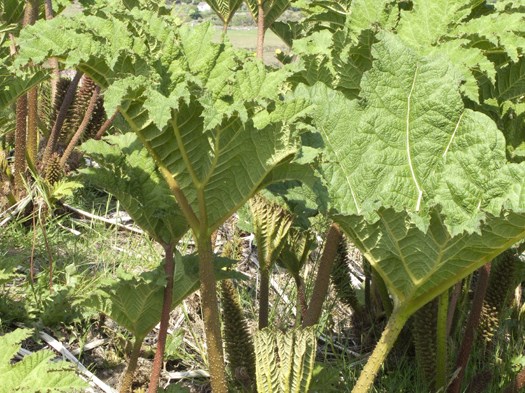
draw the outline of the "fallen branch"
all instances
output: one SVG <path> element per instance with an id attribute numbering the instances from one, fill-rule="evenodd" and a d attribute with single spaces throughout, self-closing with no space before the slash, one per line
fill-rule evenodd
<path id="1" fill-rule="evenodd" d="M 72 354 L 76 356 L 80 354 L 81 352 L 85 352 L 96 348 L 105 344 L 109 342 L 109 340 L 107 339 L 96 339 L 85 345 L 81 348 L 77 348 L 71 351 Z"/>
<path id="2" fill-rule="evenodd" d="M 106 223 L 107 224 L 113 225 L 120 229 L 122 229 L 143 235 L 145 232 L 139 229 L 132 226 L 121 224 L 118 221 L 118 219 L 108 219 L 104 217 L 93 214 L 71 206 L 66 204 L 61 205 L 67 209 L 81 216 Z"/>
<path id="3" fill-rule="evenodd" d="M 163 374 L 166 376 L 171 380 L 177 380 L 189 378 L 208 378 L 211 376 L 210 375 L 207 371 L 203 370 L 193 370 L 195 371 L 174 372 L 170 372 Z"/>

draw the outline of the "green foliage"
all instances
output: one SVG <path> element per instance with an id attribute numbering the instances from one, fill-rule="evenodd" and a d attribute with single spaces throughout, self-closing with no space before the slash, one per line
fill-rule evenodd
<path id="1" fill-rule="evenodd" d="M 85 304 L 104 313 L 131 332 L 138 341 L 142 341 L 146 336 L 160 321 L 163 302 L 163 296 L 166 279 L 164 269 L 160 266 L 152 271 L 143 273 L 138 276 L 122 272 L 119 277 L 100 287 L 92 297 L 85 302 Z M 193 254 L 183 256 L 176 251 L 175 256 L 175 270 L 171 308 L 175 308 L 187 297 L 199 288 L 199 280 L 197 256 Z M 218 279 L 243 277 L 240 273 L 228 272 L 221 269 L 231 262 L 223 258 L 214 262 Z"/>
<path id="2" fill-rule="evenodd" d="M 178 240 L 187 230 L 187 224 L 176 202 L 167 185 L 158 172 L 154 162 L 133 132 L 121 135 L 108 137 L 103 141 L 90 140 L 82 145 L 81 150 L 94 159 L 100 167 L 96 168 L 92 167 L 85 168 L 80 171 L 83 177 L 88 183 L 100 188 L 114 195 L 137 224 L 156 240 L 162 243 L 170 243 Z"/>
<path id="3" fill-rule="evenodd" d="M 291 227 L 286 237 L 282 248 L 278 258 L 279 265 L 286 268 L 294 278 L 299 277 L 300 272 L 307 261 L 308 256 L 312 250 L 315 244 L 315 241 L 311 232 L 302 230 L 295 227 Z"/>
<path id="4" fill-rule="evenodd" d="M 256 195 L 250 201 L 250 207 L 252 215 L 255 239 L 257 243 L 257 249 L 259 261 L 262 270 L 270 271 L 277 259 L 285 242 L 292 223 L 292 216 L 284 209 L 276 203 L 273 203 L 261 195 Z"/>
<path id="5" fill-rule="evenodd" d="M 503 137 L 492 121 L 485 116 L 464 108 L 458 90 L 458 83 L 447 62 L 435 57 L 421 58 L 394 36 L 385 34 L 373 50 L 376 61 L 362 81 L 362 102 L 348 100 L 342 95 L 317 86 L 311 96 L 317 102 L 316 121 L 325 142 L 323 173 L 329 186 L 331 215 L 362 250 L 384 279 L 397 305 L 409 305 L 410 310 L 415 310 L 458 280 L 464 277 L 523 236 L 520 195 L 523 167 L 506 163 Z M 356 124 L 355 129 L 348 133 L 348 124 Z M 512 209 L 515 213 L 501 213 Z"/>
<path id="6" fill-rule="evenodd" d="M 299 393 L 308 391 L 312 377 L 317 345 L 314 326 L 304 329 L 294 329 L 285 333 L 268 329 L 264 329 L 257 332 L 254 339 L 256 359 L 257 392 Z"/>
<path id="7" fill-rule="evenodd" d="M 44 390 L 47 392 L 69 392 L 76 389 L 81 389 L 87 387 L 87 384 L 77 376 L 73 368 L 65 362 L 53 362 L 51 361 L 55 356 L 53 352 L 48 350 L 40 350 L 24 357 L 22 361 L 11 365 L 11 360 L 21 347 L 20 343 L 31 335 L 31 331 L 27 329 L 18 329 L 1 337 L 0 338 L 0 372 L 3 381 L 0 387 L 0 392 L 5 393 L 19 392 L 36 393 Z"/>
<path id="8" fill-rule="evenodd" d="M 128 123 L 146 146 L 173 190 L 173 176 L 197 218 L 213 230 L 255 192 L 265 176 L 278 164 L 290 158 L 297 151 L 296 138 L 291 124 L 304 109 L 290 96 L 280 99 L 281 87 L 289 72 L 285 69 L 269 71 L 258 61 L 245 59 L 243 55 L 234 51 L 228 43 L 213 44 L 211 26 L 204 24 L 192 29 L 184 27 L 176 29 L 168 17 L 159 17 L 150 12 L 134 9 L 123 14 L 113 12 L 111 24 L 103 17 L 88 16 L 71 19 L 57 19 L 24 30 L 20 40 L 24 43 L 18 61 L 41 61 L 48 55 L 62 57 L 67 67 L 77 66 L 108 90 L 104 94 L 106 111 L 111 114 L 118 105 Z M 190 218 L 190 225 L 196 230 L 197 222 Z M 147 64 L 142 60 L 146 55 L 150 60 Z M 47 40 L 47 35 L 52 35 L 55 39 Z"/>

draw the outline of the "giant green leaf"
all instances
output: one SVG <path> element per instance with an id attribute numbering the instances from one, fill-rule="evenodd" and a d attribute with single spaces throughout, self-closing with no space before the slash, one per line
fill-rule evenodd
<path id="1" fill-rule="evenodd" d="M 108 137 L 103 141 L 90 140 L 82 145 L 82 150 L 96 161 L 98 167 L 90 167 L 80 170 L 87 182 L 114 195 L 134 221 L 138 225 L 157 241 L 163 244 L 175 244 L 189 228 L 173 195 L 157 170 L 154 162 L 133 132 L 122 135 Z"/>
<path id="2" fill-rule="evenodd" d="M 273 168 L 292 157 L 297 150 L 297 138 L 291 125 L 295 121 L 294 110 L 300 115 L 305 108 L 292 100 L 288 109 L 288 99 L 281 100 L 280 86 L 289 74 L 288 69 L 268 70 L 255 59 L 246 59 L 244 53 L 234 51 L 229 43 L 212 43 L 212 26 L 205 24 L 192 28 L 173 29 L 169 17 L 161 17 L 143 10 L 134 9 L 125 13 L 112 13 L 113 21 L 97 16 L 81 16 L 72 21 L 58 18 L 45 24 L 39 24 L 24 31 L 20 40 L 24 43 L 18 62 L 41 61 L 50 55 L 57 56 L 69 66 L 76 66 L 90 75 L 106 89 L 104 97 L 108 114 L 118 107 L 131 128 L 146 146 L 172 190 L 179 188 L 192 212 L 187 218 L 194 231 L 200 231 L 200 224 L 212 231 L 254 194 L 263 180 Z M 261 111 L 270 121 L 256 123 L 252 121 Z M 141 60 L 147 54 L 149 63 Z"/>
<path id="3" fill-rule="evenodd" d="M 393 335 L 410 315 L 430 300 L 525 236 L 525 207 L 524 190 L 525 166 L 507 163 L 505 153 L 505 139 L 493 121 L 485 115 L 465 108 L 459 92 L 460 80 L 453 71 L 454 67 L 441 57 L 421 57 L 398 38 L 389 34 L 382 34 L 379 42 L 373 46 L 374 64 L 362 79 L 361 100 L 349 100 L 340 93 L 318 84 L 310 93 L 317 106 L 315 120 L 325 142 L 323 172 L 330 196 L 330 215 L 357 245 L 383 278 L 394 300 L 395 308 L 392 326 L 385 330 L 385 335 Z"/>

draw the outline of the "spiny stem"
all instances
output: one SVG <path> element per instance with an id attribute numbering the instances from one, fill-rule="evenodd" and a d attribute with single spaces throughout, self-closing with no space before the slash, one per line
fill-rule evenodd
<path id="1" fill-rule="evenodd" d="M 100 88 L 101 87 L 97 86 L 94 91 L 90 100 L 82 121 L 79 127 L 73 136 L 71 140 L 63 154 L 60 160 L 60 167 L 64 168 L 66 163 L 78 142 L 89 124 L 99 96 Z"/>
<path id="2" fill-rule="evenodd" d="M 96 140 L 100 140 L 107 130 L 111 125 L 115 119 L 118 113 L 118 111 L 115 111 L 113 115 L 105 121 L 97 132 L 94 138 Z"/>
<path id="3" fill-rule="evenodd" d="M 119 392 L 122 393 L 127 393 L 131 392 L 131 389 L 133 381 L 134 374 L 138 363 L 138 359 L 140 354 L 140 350 L 143 342 L 143 338 L 135 338 L 135 339 L 130 357 L 129 362 L 122 380 L 121 386 Z"/>
<path id="4" fill-rule="evenodd" d="M 211 248 L 211 240 L 209 235 L 205 235 L 206 231 L 201 231 L 202 236 L 198 238 L 199 268 L 200 287 L 203 315 L 206 339 L 208 360 L 211 378 L 211 388 L 214 393 L 227 393 L 228 391 L 226 380 L 225 367 L 222 342 L 218 304 L 216 289 L 216 280 L 213 265 L 213 254 Z"/>
<path id="5" fill-rule="evenodd" d="M 257 44 L 256 55 L 258 59 L 264 60 L 264 42 L 266 30 L 265 29 L 265 22 L 264 11 L 263 0 L 257 0 L 258 6 L 258 18 L 257 23 L 258 21 L 257 34 Z"/>
<path id="6" fill-rule="evenodd" d="M 394 309 L 388 320 L 387 324 L 380 339 L 362 371 L 357 382 L 352 391 L 352 393 L 365 393 L 369 392 L 380 369 L 405 324 L 409 316 L 405 310 L 394 308 Z"/>

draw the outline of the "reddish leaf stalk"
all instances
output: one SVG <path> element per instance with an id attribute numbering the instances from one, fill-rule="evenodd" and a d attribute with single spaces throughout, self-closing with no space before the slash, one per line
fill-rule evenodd
<path id="1" fill-rule="evenodd" d="M 164 247 L 165 253 L 165 272 L 167 279 L 166 286 L 164 290 L 163 305 L 158 336 L 157 346 L 153 364 L 152 372 L 148 388 L 148 393 L 156 393 L 159 383 L 159 379 L 163 363 L 163 358 L 165 347 L 169 322 L 169 318 L 173 294 L 173 288 L 175 265 L 173 253 L 174 249 L 173 245 L 167 245 Z"/>
<path id="2" fill-rule="evenodd" d="M 336 258 L 338 246 L 342 239 L 342 233 L 336 224 L 332 224 L 330 227 L 326 236 L 325 246 L 321 258 L 318 270 L 311 300 L 303 321 L 303 327 L 313 326 L 318 322 L 322 312 L 322 307 L 327 294 L 330 280 L 330 276 L 335 258 Z"/>
<path id="3" fill-rule="evenodd" d="M 260 273 L 259 290 L 259 315 L 258 328 L 263 329 L 268 326 L 269 322 L 269 273 L 268 269 L 261 267 Z"/>
<path id="4" fill-rule="evenodd" d="M 116 112 L 109 118 L 105 121 L 97 132 L 94 138 L 95 140 L 99 140 L 103 137 L 107 130 L 111 125 L 115 119 L 118 113 L 118 111 L 114 111 Z"/>
<path id="5" fill-rule="evenodd" d="M 26 140 L 27 118 L 27 95 L 25 94 L 18 98 L 16 105 L 16 119 L 15 142 L 14 173 L 14 182 L 16 193 L 19 198 L 22 193 L 24 188 L 24 176 L 26 168 Z"/>
<path id="6" fill-rule="evenodd" d="M 466 367 L 468 362 L 474 341 L 475 332 L 479 324 L 483 302 L 488 285 L 491 265 L 488 263 L 479 269 L 479 275 L 470 313 L 468 319 L 459 353 L 457 358 L 456 369 L 459 369 L 456 377 L 450 385 L 447 391 L 449 393 L 459 393 L 464 376 Z"/>
<path id="7" fill-rule="evenodd" d="M 74 100 L 77 87 L 83 73 L 78 71 L 75 76 L 71 82 L 65 95 L 55 122 L 52 129 L 42 158 L 43 166 L 44 171 L 53 152 L 55 151 L 62 127 L 67 116 L 67 113 L 70 107 Z"/>
<path id="8" fill-rule="evenodd" d="M 94 91 L 89 103 L 82 121 L 78 129 L 73 136 L 62 156 L 60 160 L 60 166 L 63 168 L 81 137 L 87 128 L 91 119 L 94 110 L 99 96 L 100 89 L 101 88 L 97 86 Z"/>

